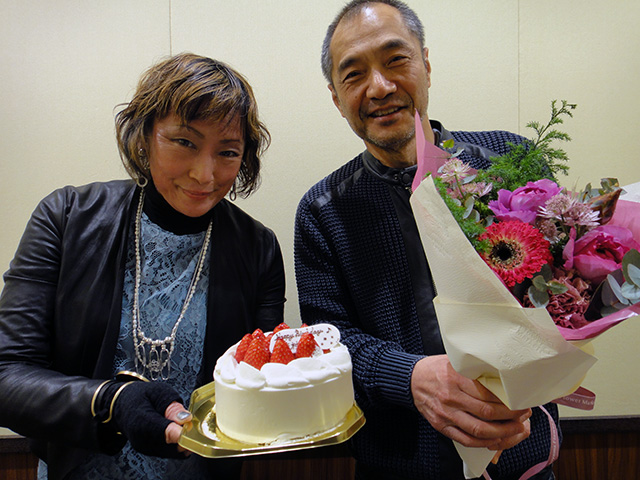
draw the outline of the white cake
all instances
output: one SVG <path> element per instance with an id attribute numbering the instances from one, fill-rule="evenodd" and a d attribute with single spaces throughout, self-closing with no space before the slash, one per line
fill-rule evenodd
<path id="1" fill-rule="evenodd" d="M 277 333 L 271 341 L 270 348 L 272 352 L 277 338 L 285 338 L 295 356 L 297 340 L 302 333 L 313 331 L 318 344 L 312 356 L 291 359 L 287 364 L 277 363 L 265 363 L 259 370 L 244 361 L 236 361 L 236 350 L 240 342 L 230 348 L 218 360 L 214 371 L 216 422 L 221 432 L 230 438 L 252 444 L 265 444 L 288 441 L 322 433 L 339 425 L 354 404 L 353 388 L 351 375 L 352 367 L 350 356 L 345 346 L 336 341 L 337 329 L 329 325 L 317 325 L 312 327 L 284 330 Z M 330 331 L 330 335 L 323 334 Z"/>

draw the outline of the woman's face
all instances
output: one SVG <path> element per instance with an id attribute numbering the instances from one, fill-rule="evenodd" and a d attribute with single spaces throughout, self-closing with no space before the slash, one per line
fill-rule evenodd
<path id="1" fill-rule="evenodd" d="M 172 207 L 179 212 L 190 217 L 198 217 L 204 215 L 211 209 L 229 192 L 240 169 L 245 147 L 244 137 L 239 118 L 235 118 L 230 122 L 224 120 L 196 120 L 184 125 L 178 116 L 171 114 L 166 117 L 155 121 L 150 139 L 149 156 L 150 173 L 157 190 Z"/>

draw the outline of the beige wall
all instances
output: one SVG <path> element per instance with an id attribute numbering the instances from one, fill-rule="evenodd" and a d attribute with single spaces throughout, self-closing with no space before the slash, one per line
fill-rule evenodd
<path id="1" fill-rule="evenodd" d="M 43 196 L 59 186 L 126 177 L 119 162 L 113 134 L 113 108 L 128 99 L 142 70 L 166 54 L 191 51 L 226 61 L 246 75 L 255 89 L 263 116 L 274 138 L 266 158 L 262 188 L 250 199 L 237 203 L 275 230 L 282 245 L 287 271 L 288 290 L 287 321 L 298 324 L 292 245 L 294 212 L 299 199 L 312 184 L 364 149 L 334 108 L 319 69 L 319 50 L 326 26 L 342 5 L 343 0 L 101 0 L 0 0 L 0 271 L 6 270 L 31 211 Z M 624 185 L 640 181 L 639 97 L 636 86 L 640 77 L 640 3 L 635 1 L 521 0 L 408 0 L 424 21 L 433 70 L 430 117 L 443 121 L 449 129 L 504 129 L 530 135 L 524 125 L 531 120 L 547 120 L 551 99 L 565 99 L 578 104 L 574 118 L 564 125 L 574 141 L 567 145 L 572 173 L 561 182 L 568 187 L 597 181 L 603 176 L 618 176 Z M 640 321 L 629 321 L 594 342 L 600 360 L 583 383 L 598 393 L 597 415 L 640 414 L 640 377 L 635 339 L 640 337 Z M 574 410 L 563 410 L 564 415 L 575 416 Z"/>

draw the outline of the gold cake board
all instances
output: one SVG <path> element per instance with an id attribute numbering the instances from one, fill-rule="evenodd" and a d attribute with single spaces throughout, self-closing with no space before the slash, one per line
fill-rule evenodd
<path id="1" fill-rule="evenodd" d="M 214 381 L 195 390 L 191 396 L 190 411 L 193 417 L 192 421 L 184 426 L 178 444 L 188 450 L 204 457 L 215 458 L 236 457 L 285 452 L 339 444 L 351 438 L 365 423 L 365 419 L 361 410 L 355 403 L 340 424 L 333 428 L 315 435 L 284 442 L 276 442 L 268 444 L 255 444 L 240 442 L 224 435 L 217 427 L 215 415 L 215 394 Z"/>

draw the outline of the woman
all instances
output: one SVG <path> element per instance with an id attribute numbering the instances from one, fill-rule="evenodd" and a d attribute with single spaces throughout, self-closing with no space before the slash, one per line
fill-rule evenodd
<path id="1" fill-rule="evenodd" d="M 255 99 L 247 80 L 223 63 L 191 54 L 180 54 L 155 65 L 142 77 L 132 101 L 116 115 L 116 130 L 122 161 L 133 179 L 62 188 L 45 198 L 35 210 L 4 280 L 0 310 L 0 424 L 32 439 L 34 452 L 47 463 L 39 468 L 39 478 L 87 478 L 191 478 L 230 478 L 240 472 L 238 463 L 184 455 L 176 445 L 182 426 L 191 419 L 183 405 L 193 389 L 211 381 L 216 359 L 245 333 L 258 328 L 270 330 L 283 320 L 284 272 L 280 248 L 273 233 L 224 198 L 251 194 L 259 184 L 260 156 L 269 144 L 269 133 L 258 118 Z"/>

